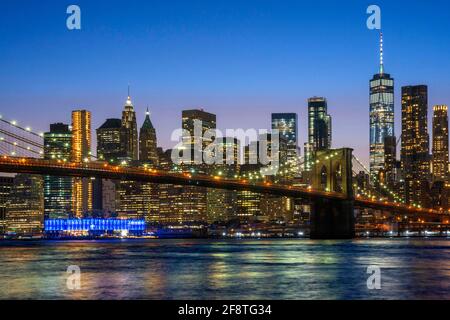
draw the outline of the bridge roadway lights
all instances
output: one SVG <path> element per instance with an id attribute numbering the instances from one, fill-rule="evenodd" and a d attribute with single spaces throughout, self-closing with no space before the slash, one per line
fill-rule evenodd
<path id="1" fill-rule="evenodd" d="M 355 228 L 354 205 L 352 200 L 335 200 L 322 198 L 313 201 L 311 208 L 311 224 L 310 239 L 351 239 L 355 237 Z"/>

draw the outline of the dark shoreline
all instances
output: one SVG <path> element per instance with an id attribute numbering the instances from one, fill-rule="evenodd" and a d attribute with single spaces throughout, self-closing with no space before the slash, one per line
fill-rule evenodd
<path id="1" fill-rule="evenodd" d="M 8 242 L 61 242 L 74 241 L 72 242 L 91 241 L 113 242 L 122 241 L 148 241 L 171 240 L 239 240 L 237 241 L 247 240 L 314 240 L 307 237 L 299 238 L 301 237 L 274 237 L 252 238 L 231 238 L 203 237 L 175 237 L 153 238 L 104 238 L 87 237 L 83 238 L 55 238 L 27 239 L 0 239 L 0 244 Z M 450 242 L 450 236 L 430 236 L 426 237 L 422 236 L 394 236 L 384 237 L 381 236 L 377 237 L 357 237 L 347 240 L 369 240 L 392 239 L 392 240 L 399 239 L 411 239 L 434 240 L 432 239 L 440 240 L 444 240 L 448 239 Z M 338 240 L 340 239 L 331 239 L 327 240 L 323 239 L 323 241 Z"/>

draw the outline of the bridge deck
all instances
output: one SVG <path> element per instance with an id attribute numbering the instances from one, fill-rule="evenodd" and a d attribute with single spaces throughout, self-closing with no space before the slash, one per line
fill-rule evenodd
<path id="1" fill-rule="evenodd" d="M 0 157 L 0 172 L 37 174 L 42 175 L 81 177 L 96 177 L 106 179 L 136 181 L 166 184 L 186 185 L 221 189 L 249 191 L 279 195 L 284 196 L 312 199 L 319 197 L 325 197 L 331 199 L 344 200 L 345 196 L 343 194 L 319 191 L 298 187 L 279 185 L 265 182 L 261 183 L 256 183 L 243 179 L 229 179 L 216 176 L 211 176 L 198 174 L 180 173 L 171 173 L 161 170 L 116 166 L 109 165 L 106 163 L 95 162 L 83 163 L 76 163 L 28 158 Z"/>
<path id="2" fill-rule="evenodd" d="M 0 172 L 13 173 L 23 173 L 45 175 L 79 177 L 96 177 L 104 179 L 138 181 L 165 184 L 186 185 L 211 188 L 244 191 L 248 191 L 312 200 L 322 198 L 333 200 L 348 200 L 344 194 L 314 190 L 307 188 L 273 184 L 266 182 L 253 182 L 246 180 L 230 179 L 214 176 L 184 173 L 170 173 L 165 171 L 143 168 L 139 168 L 115 166 L 99 162 L 77 163 L 29 158 L 21 158 L 2 156 L 0 160 Z M 412 207 L 390 202 L 381 202 L 358 198 L 353 200 L 356 207 L 390 211 L 404 214 L 427 215 L 437 215 L 442 216 L 443 212 L 434 210 Z"/>

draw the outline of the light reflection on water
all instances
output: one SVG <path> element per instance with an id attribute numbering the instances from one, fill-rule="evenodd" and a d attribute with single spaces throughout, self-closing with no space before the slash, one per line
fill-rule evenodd
<path id="1" fill-rule="evenodd" d="M 377 239 L 348 241 L 278 240 L 167 240 L 55 242 L 50 241 L 28 242 L 0 242 L 0 299 L 450 299 L 450 240 Z M 82 272 L 81 291 L 69 291 L 66 286 L 68 265 L 79 265 Z M 367 275 L 366 270 L 369 265 L 379 266 L 382 271 L 382 290 L 368 290 L 366 285 Z"/>

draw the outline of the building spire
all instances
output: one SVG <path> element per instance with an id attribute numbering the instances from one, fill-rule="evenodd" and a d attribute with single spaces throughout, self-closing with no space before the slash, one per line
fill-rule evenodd
<path id="1" fill-rule="evenodd" d="M 383 74 L 384 72 L 384 68 L 383 51 L 383 34 L 384 33 L 380 32 L 380 74 Z"/>
<path id="2" fill-rule="evenodd" d="M 146 111 L 146 116 L 144 122 L 142 126 L 142 130 L 145 129 L 154 129 L 153 125 L 150 118 L 150 113 L 148 105 Z"/>
<path id="3" fill-rule="evenodd" d="M 130 86 L 128 83 L 128 94 L 126 102 L 126 105 L 124 106 L 129 107 L 133 107 L 132 100 L 131 102 L 130 90 Z"/>

